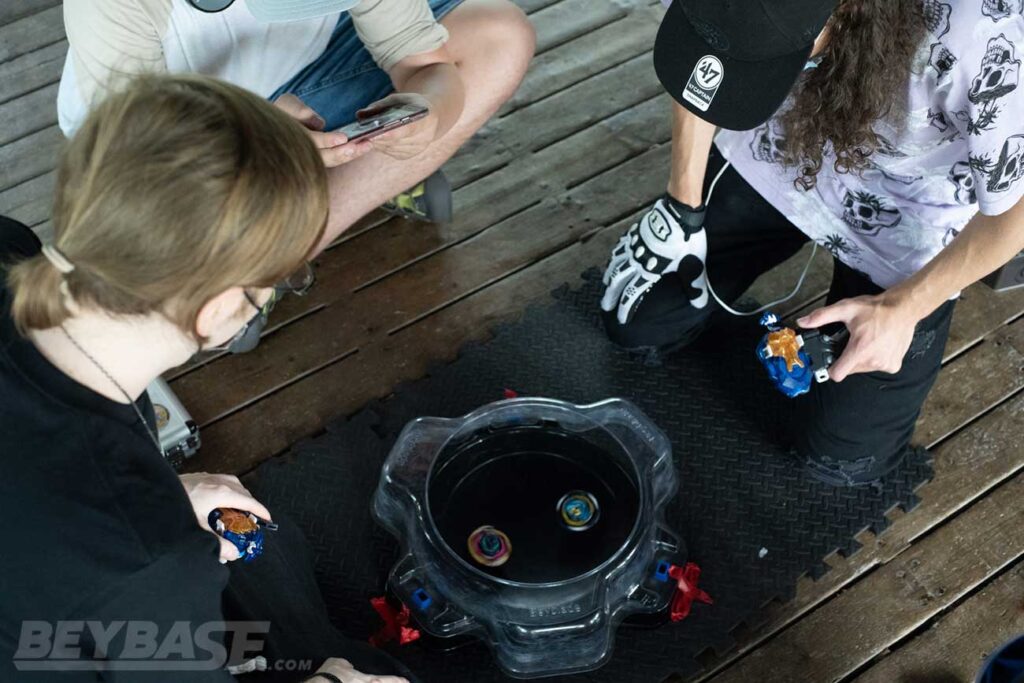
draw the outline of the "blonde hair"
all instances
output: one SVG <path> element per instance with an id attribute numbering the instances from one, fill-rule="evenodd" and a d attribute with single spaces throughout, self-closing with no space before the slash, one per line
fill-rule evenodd
<path id="1" fill-rule="evenodd" d="M 205 303 L 230 287 L 269 287 L 297 269 L 322 237 L 328 212 L 326 171 L 314 145 L 297 122 L 261 98 L 238 87 L 203 76 L 141 76 L 123 90 L 104 99 L 61 152 L 53 214 L 54 246 L 75 268 L 64 274 L 41 254 L 10 267 L 7 283 L 13 295 L 11 313 L 18 330 L 45 329 L 59 325 L 69 317 L 65 292 L 80 306 L 93 306 L 115 315 L 139 315 L 158 312 L 194 337 L 197 314 Z"/>

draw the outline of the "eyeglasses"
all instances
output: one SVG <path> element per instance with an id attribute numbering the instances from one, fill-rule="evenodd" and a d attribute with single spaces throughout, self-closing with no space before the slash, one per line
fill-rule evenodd
<path id="1" fill-rule="evenodd" d="M 189 4 L 193 7 L 203 12 L 212 13 L 220 12 L 226 9 L 233 4 L 234 0 L 188 0 Z"/>
<path id="2" fill-rule="evenodd" d="M 306 261 L 300 269 L 274 286 L 270 296 L 261 306 L 247 290 L 243 290 L 246 300 L 257 310 L 257 314 L 250 319 L 227 343 L 207 350 L 214 351 L 221 351 L 225 350 L 235 353 L 250 351 L 259 343 L 260 336 L 266 325 L 270 313 L 278 301 L 286 294 L 293 294 L 299 296 L 306 295 L 315 283 L 315 273 L 310 263 Z"/>
<path id="3" fill-rule="evenodd" d="M 315 273 L 310 263 L 306 261 L 299 270 L 273 286 L 271 295 L 262 306 L 258 305 L 248 291 L 245 291 L 245 296 L 252 306 L 257 309 L 260 315 L 264 317 L 268 316 L 278 301 L 286 294 L 292 294 L 298 296 L 303 296 L 307 294 L 315 283 Z"/>

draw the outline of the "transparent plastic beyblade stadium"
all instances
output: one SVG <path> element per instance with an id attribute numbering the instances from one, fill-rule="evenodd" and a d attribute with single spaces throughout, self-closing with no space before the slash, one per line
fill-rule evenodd
<path id="1" fill-rule="evenodd" d="M 389 589 L 406 604 L 425 633 L 444 640 L 473 635 L 489 645 L 504 672 L 522 678 L 585 672 L 599 667 L 611 657 L 616 629 L 624 619 L 666 614 L 676 585 L 668 576 L 669 566 L 686 562 L 680 540 L 665 524 L 663 510 L 676 491 L 677 481 L 669 440 L 636 406 L 618 398 L 583 406 L 542 398 L 518 398 L 490 404 L 458 419 L 424 417 L 407 424 L 386 461 L 372 507 L 377 520 L 400 540 L 402 555 L 389 576 Z"/>

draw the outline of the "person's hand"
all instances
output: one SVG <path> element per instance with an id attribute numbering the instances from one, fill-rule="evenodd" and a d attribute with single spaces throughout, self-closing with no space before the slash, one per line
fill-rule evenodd
<path id="1" fill-rule="evenodd" d="M 423 152 L 435 139 L 438 128 L 438 119 L 434 112 L 430 112 L 423 118 L 372 138 L 367 143 L 375 150 L 399 160 L 409 159 Z M 430 108 L 429 101 L 421 95 L 414 93 L 396 93 L 371 104 L 358 111 L 357 118 L 363 120 L 370 118 L 391 107 L 406 105 L 419 108 Z"/>
<path id="2" fill-rule="evenodd" d="M 849 340 L 839 359 L 829 368 L 829 378 L 839 383 L 852 374 L 877 371 L 894 374 L 900 371 L 905 356 L 913 340 L 917 317 L 893 298 L 884 293 L 876 296 L 862 296 L 843 300 L 817 310 L 797 320 L 797 324 L 805 328 L 817 328 L 831 323 L 844 322 L 849 332 Z"/>
<path id="3" fill-rule="evenodd" d="M 366 141 L 349 143 L 347 136 L 341 133 L 323 131 L 325 120 L 293 94 L 284 94 L 272 103 L 298 121 L 306 128 L 310 137 L 318 149 L 326 167 L 332 168 L 356 159 L 372 149 L 371 145 Z"/>
<path id="4" fill-rule="evenodd" d="M 265 520 L 272 521 L 269 511 L 250 494 L 235 476 L 223 474 L 196 473 L 178 475 L 193 507 L 200 527 L 213 533 L 220 542 L 220 558 L 222 563 L 238 559 L 242 556 L 236 546 L 213 531 L 208 522 L 209 513 L 216 508 L 233 508 L 252 513 Z"/>
<path id="5" fill-rule="evenodd" d="M 341 658 L 328 658 L 313 676 L 307 679 L 308 683 L 329 683 L 332 679 L 316 674 L 325 673 L 330 674 L 343 683 L 408 683 L 407 679 L 397 676 L 387 676 L 367 674 L 357 671 L 349 661 Z"/>
<path id="6" fill-rule="evenodd" d="M 605 312 L 616 310 L 618 323 L 625 325 L 631 320 L 644 296 L 666 274 L 681 271 L 690 285 L 691 306 L 702 308 L 708 303 L 708 290 L 704 265 L 707 249 L 706 235 L 703 225 L 705 212 L 703 208 L 677 212 L 665 198 L 658 200 L 644 216 L 626 232 L 613 249 L 609 263 L 603 277 L 606 290 L 600 304 Z"/>

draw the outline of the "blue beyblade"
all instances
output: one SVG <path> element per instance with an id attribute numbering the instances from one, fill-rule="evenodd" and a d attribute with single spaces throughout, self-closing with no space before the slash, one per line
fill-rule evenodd
<path id="1" fill-rule="evenodd" d="M 244 558 L 244 562 L 251 562 L 262 554 L 264 540 L 263 527 L 276 531 L 277 525 L 262 520 L 252 513 L 241 510 L 229 508 L 216 508 L 208 515 L 208 522 L 210 526 L 216 533 L 235 545 L 239 552 L 239 557 Z"/>
<path id="2" fill-rule="evenodd" d="M 758 345 L 757 356 L 766 369 L 773 385 L 786 395 L 791 398 L 807 393 L 810 389 L 814 376 L 811 359 L 802 349 L 804 344 L 801 336 L 792 329 L 779 324 L 777 316 L 769 312 L 763 315 L 760 324 L 769 330 L 762 338 Z"/>
<path id="3" fill-rule="evenodd" d="M 819 383 L 830 380 L 829 369 L 845 347 L 849 339 L 849 332 L 845 326 L 832 326 L 832 333 L 825 333 L 818 329 L 803 330 L 799 333 L 793 329 L 780 325 L 777 316 L 769 312 L 763 315 L 760 324 L 769 330 L 759 343 L 757 351 L 758 358 L 765 367 L 773 384 L 785 395 L 792 398 L 808 392 L 813 380 Z"/>

